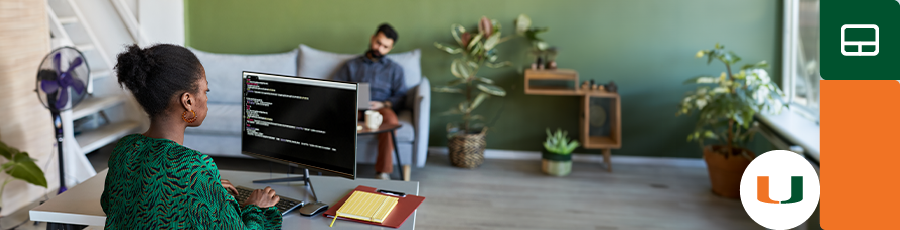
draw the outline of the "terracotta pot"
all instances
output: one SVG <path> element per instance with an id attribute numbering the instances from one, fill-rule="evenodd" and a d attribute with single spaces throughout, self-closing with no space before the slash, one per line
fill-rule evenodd
<path id="1" fill-rule="evenodd" d="M 752 160 L 742 155 L 726 155 L 713 150 L 725 149 L 725 146 L 715 145 L 709 145 L 704 147 L 704 158 L 707 164 L 713 193 L 723 197 L 732 198 L 740 198 L 740 183 L 743 173 Z M 732 151 L 740 152 L 740 150 L 748 152 L 751 158 L 756 156 L 750 150 L 741 148 L 736 148 Z"/>

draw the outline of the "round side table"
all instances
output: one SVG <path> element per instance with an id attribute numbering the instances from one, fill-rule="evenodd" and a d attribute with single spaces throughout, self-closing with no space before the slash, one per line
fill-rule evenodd
<path id="1" fill-rule="evenodd" d="M 357 135 L 374 135 L 386 132 L 390 134 L 392 142 L 394 148 L 395 159 L 397 163 L 397 171 L 401 179 L 405 181 L 409 180 L 408 175 L 404 174 L 401 168 L 402 164 L 397 146 L 396 136 L 394 132 L 403 126 L 399 124 L 393 125 L 383 124 L 376 129 L 371 129 L 365 126 L 364 122 L 357 122 Z M 362 127 L 361 129 L 358 127 Z"/>

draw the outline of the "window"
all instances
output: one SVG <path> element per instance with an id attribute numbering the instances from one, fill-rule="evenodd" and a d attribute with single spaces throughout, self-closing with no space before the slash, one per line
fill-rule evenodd
<path id="1" fill-rule="evenodd" d="M 784 0 L 783 60 L 782 87 L 793 112 L 797 112 L 806 117 L 818 122 L 819 114 L 819 80 L 823 79 L 820 75 L 819 42 L 819 0 Z"/>

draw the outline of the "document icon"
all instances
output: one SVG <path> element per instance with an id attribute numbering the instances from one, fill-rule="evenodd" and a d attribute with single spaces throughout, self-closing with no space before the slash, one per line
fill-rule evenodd
<path id="1" fill-rule="evenodd" d="M 845 56 L 876 56 L 879 52 L 879 27 L 874 24 L 844 24 L 841 28 L 841 53 Z M 848 29 L 850 29 L 851 37 L 855 39 L 851 41 L 847 41 L 846 36 Z M 872 37 L 871 29 L 874 29 L 874 39 L 871 39 Z M 874 51 L 870 51 L 872 47 L 874 47 Z M 865 46 L 866 50 L 863 50 Z M 852 50 L 848 51 L 848 49 Z"/>

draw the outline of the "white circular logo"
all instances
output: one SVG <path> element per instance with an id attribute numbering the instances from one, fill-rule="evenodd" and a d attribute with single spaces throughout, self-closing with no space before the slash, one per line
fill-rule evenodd
<path id="1" fill-rule="evenodd" d="M 774 150 L 765 153 L 755 158 L 743 173 L 740 188 L 741 201 L 746 211 L 755 222 L 766 228 L 773 229 L 790 229 L 798 226 L 807 220 L 815 210 L 819 202 L 820 190 L 819 180 L 816 172 L 806 159 L 797 153 L 783 150 Z"/>

